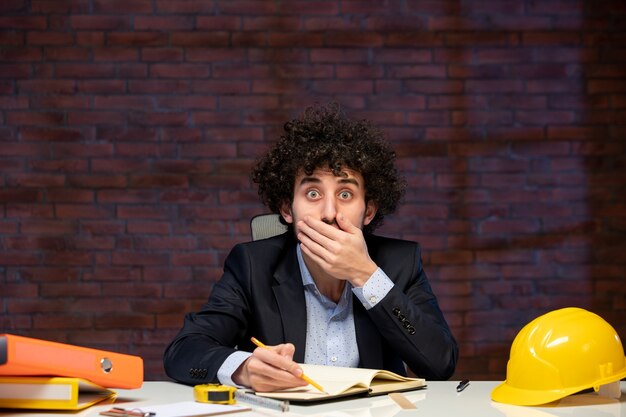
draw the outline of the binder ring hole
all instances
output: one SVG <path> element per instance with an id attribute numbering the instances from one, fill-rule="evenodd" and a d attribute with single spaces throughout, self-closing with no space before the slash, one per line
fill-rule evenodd
<path id="1" fill-rule="evenodd" d="M 102 358 L 100 362 L 101 368 L 105 373 L 110 373 L 113 367 L 113 365 L 110 359 L 106 358 Z"/>

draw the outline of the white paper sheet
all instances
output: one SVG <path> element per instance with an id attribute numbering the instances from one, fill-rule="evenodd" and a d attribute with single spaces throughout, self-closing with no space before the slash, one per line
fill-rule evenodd
<path id="1" fill-rule="evenodd" d="M 156 413 L 156 417 L 194 417 L 218 415 L 232 413 L 247 411 L 251 410 L 250 407 L 239 405 L 227 405 L 203 403 L 192 401 L 187 401 L 163 405 L 147 406 L 142 406 L 141 409 L 145 412 L 152 412 Z"/>

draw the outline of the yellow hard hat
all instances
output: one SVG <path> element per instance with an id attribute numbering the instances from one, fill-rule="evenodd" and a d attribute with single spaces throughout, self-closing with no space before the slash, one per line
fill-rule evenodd
<path id="1" fill-rule="evenodd" d="M 601 317 L 584 309 L 569 307 L 550 312 L 535 319 L 522 328 L 513 341 L 507 366 L 506 380 L 495 388 L 491 394 L 491 399 L 498 402 L 519 405 L 536 405 L 548 403 L 586 389 L 592 388 L 596 391 L 603 385 L 620 380 L 626 376 L 626 359 L 621 341 L 615 329 Z"/>

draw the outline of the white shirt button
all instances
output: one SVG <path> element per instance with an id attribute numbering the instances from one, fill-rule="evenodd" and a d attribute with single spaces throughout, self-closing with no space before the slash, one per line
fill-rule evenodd
<path id="1" fill-rule="evenodd" d="M 376 304 L 377 302 L 377 298 L 375 296 L 371 296 L 369 299 L 369 302 L 372 304 Z"/>
<path id="2" fill-rule="evenodd" d="M 336 362 L 337 361 L 337 357 L 336 356 L 332 356 L 331 359 L 332 362 Z"/>

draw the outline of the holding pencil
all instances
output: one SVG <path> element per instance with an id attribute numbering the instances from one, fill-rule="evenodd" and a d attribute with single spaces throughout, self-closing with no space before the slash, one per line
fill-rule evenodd
<path id="1" fill-rule="evenodd" d="M 327 392 L 317 383 L 308 377 L 303 373 L 300 377 L 301 378 L 308 383 L 323 393 Z M 267 348 L 267 346 L 260 341 L 254 337 L 251 337 L 251 341 L 258 347 L 263 348 Z"/>

